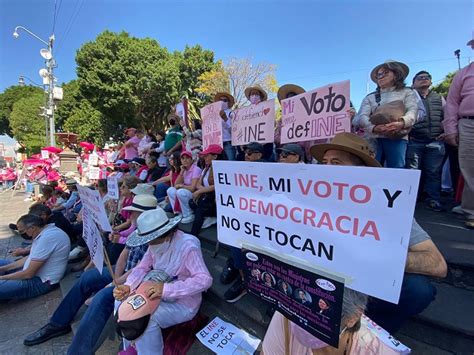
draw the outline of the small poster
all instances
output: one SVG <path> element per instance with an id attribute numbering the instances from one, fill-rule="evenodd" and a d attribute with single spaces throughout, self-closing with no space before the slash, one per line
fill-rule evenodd
<path id="1" fill-rule="evenodd" d="M 328 277 L 288 264 L 256 250 L 242 249 L 243 256 L 245 261 L 244 276 L 248 291 L 263 300 L 276 307 L 278 311 L 291 321 L 324 342 L 334 347 L 338 347 L 344 289 L 344 283 Z"/>

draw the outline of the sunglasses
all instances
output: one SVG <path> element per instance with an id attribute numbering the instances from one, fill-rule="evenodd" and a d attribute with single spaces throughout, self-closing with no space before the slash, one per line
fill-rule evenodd
<path id="1" fill-rule="evenodd" d="M 281 158 L 286 158 L 290 155 L 296 155 L 294 156 L 298 155 L 296 153 L 286 152 L 282 152 L 280 155 Z"/>
<path id="2" fill-rule="evenodd" d="M 391 72 L 389 70 L 385 70 L 387 71 L 380 72 L 376 74 L 376 78 L 379 79 L 383 78 L 384 77 Z"/>
<path id="3" fill-rule="evenodd" d="M 418 76 L 414 79 L 418 81 L 425 80 L 431 80 L 431 77 L 428 75 L 421 75 L 419 76 Z"/>
<path id="4" fill-rule="evenodd" d="M 249 156 L 253 154 L 259 153 L 261 152 L 251 151 L 245 151 L 245 155 L 248 155 Z"/>

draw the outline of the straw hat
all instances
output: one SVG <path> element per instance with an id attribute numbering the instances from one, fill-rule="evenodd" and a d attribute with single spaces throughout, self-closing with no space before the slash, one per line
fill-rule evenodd
<path id="1" fill-rule="evenodd" d="M 301 87 L 297 85 L 293 84 L 287 84 L 282 86 L 278 89 L 277 95 L 279 102 L 280 102 L 288 97 L 285 97 L 290 93 L 294 93 L 298 95 L 305 92 L 305 90 Z"/>
<path id="2" fill-rule="evenodd" d="M 368 167 L 381 167 L 380 163 L 370 155 L 370 148 L 368 142 L 360 136 L 350 133 L 345 132 L 337 134 L 332 140 L 331 143 L 319 144 L 313 145 L 310 149 L 311 155 L 320 162 L 322 162 L 325 153 L 329 150 L 341 150 L 355 155 L 361 159 Z"/>
<path id="3" fill-rule="evenodd" d="M 391 69 L 395 69 L 395 68 L 401 71 L 404 80 L 408 76 L 409 72 L 409 67 L 405 64 L 404 63 L 392 60 L 388 60 L 378 65 L 374 68 L 372 70 L 370 76 L 373 82 L 377 83 L 377 73 L 380 68 L 385 65 L 386 65 Z"/>
<path id="4" fill-rule="evenodd" d="M 249 87 L 247 87 L 244 91 L 244 93 L 247 99 L 250 100 L 250 92 L 253 90 L 259 91 L 261 95 L 262 97 L 263 95 L 262 101 L 266 101 L 268 97 L 266 92 L 261 86 L 257 85 Z"/>
<path id="5" fill-rule="evenodd" d="M 219 92 L 215 94 L 213 102 L 218 102 L 220 97 L 225 97 L 229 100 L 229 104 L 228 107 L 231 108 L 234 106 L 235 102 L 235 98 L 230 94 L 226 92 Z"/>
<path id="6" fill-rule="evenodd" d="M 133 199 L 132 204 L 129 206 L 124 207 L 123 210 L 130 211 L 135 211 L 142 212 L 154 209 L 157 207 L 157 199 L 152 195 L 143 194 L 139 195 L 136 195 Z"/>
<path id="7" fill-rule="evenodd" d="M 136 185 L 136 187 L 130 190 L 133 194 L 138 195 L 152 195 L 153 197 L 155 189 L 153 185 L 144 183 L 140 183 Z"/>
<path id="8" fill-rule="evenodd" d="M 155 239 L 162 237 L 175 228 L 180 222 L 182 217 L 180 215 L 170 219 L 162 208 L 158 207 L 155 209 L 143 212 L 137 219 L 137 228 L 127 239 L 126 245 L 130 247 L 135 247 L 143 245 Z"/>

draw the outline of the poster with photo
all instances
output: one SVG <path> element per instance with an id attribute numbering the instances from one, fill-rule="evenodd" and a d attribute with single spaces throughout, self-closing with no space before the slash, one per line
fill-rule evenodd
<path id="1" fill-rule="evenodd" d="M 250 250 L 243 248 L 242 252 L 245 263 L 244 276 L 248 291 L 254 295 L 276 307 L 276 309 L 292 322 L 331 346 L 338 347 L 344 287 L 343 281 L 317 274 L 284 262 L 254 249 Z"/>

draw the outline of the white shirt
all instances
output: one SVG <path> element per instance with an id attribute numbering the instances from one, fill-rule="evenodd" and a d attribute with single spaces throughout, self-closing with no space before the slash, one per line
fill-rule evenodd
<path id="1" fill-rule="evenodd" d="M 232 140 L 231 135 L 231 114 L 232 110 L 231 109 L 228 109 L 224 110 L 225 113 L 228 118 L 227 121 L 222 120 L 222 134 L 223 142 L 231 141 Z"/>
<path id="2" fill-rule="evenodd" d="M 51 284 L 55 284 L 59 282 L 63 276 L 66 270 L 70 249 L 70 240 L 66 233 L 53 224 L 48 224 L 34 240 L 33 240 L 30 253 L 23 267 L 23 271 L 27 269 L 31 261 L 44 261 L 44 263 L 35 276 L 40 277 L 43 282 L 48 282 Z"/>

